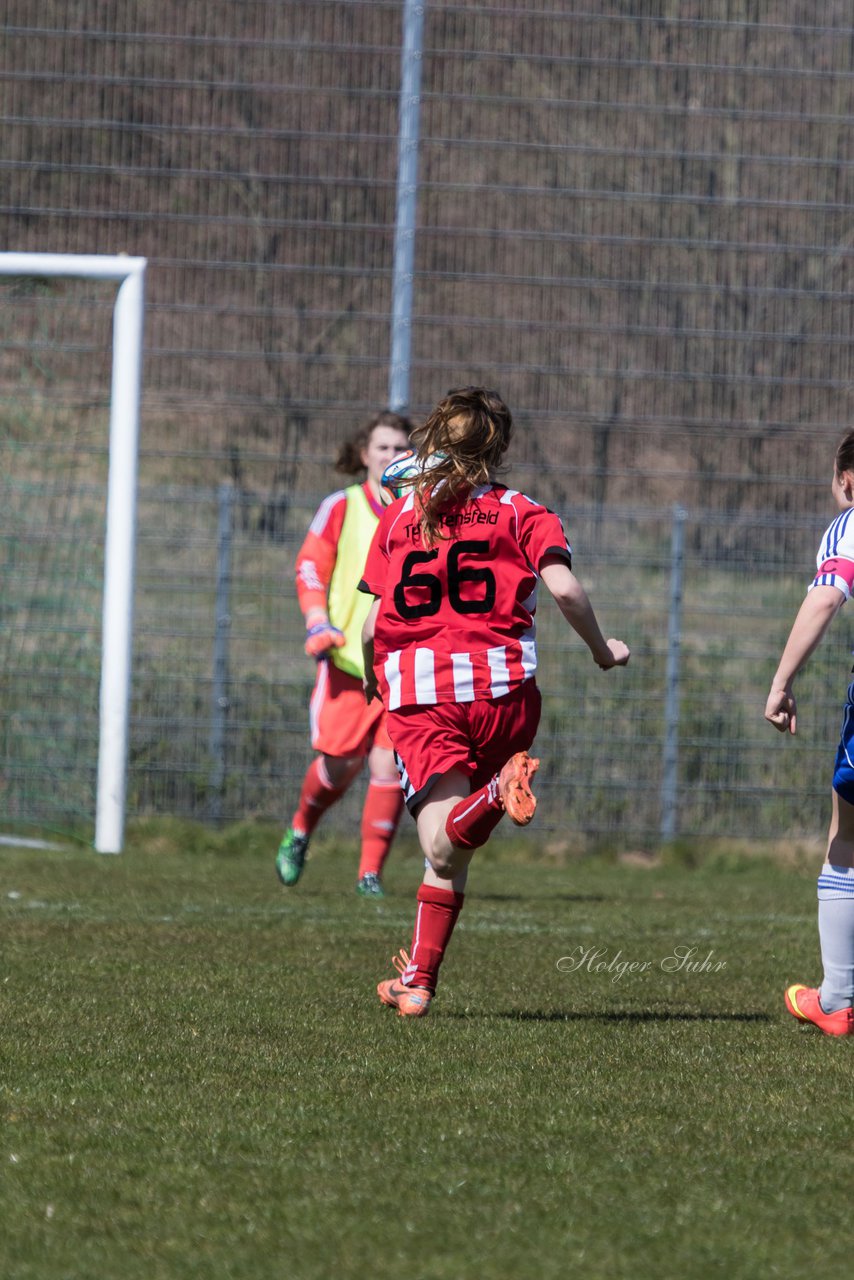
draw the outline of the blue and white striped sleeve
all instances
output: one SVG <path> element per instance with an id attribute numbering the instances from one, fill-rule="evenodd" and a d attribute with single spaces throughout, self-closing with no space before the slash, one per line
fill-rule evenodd
<path id="1" fill-rule="evenodd" d="M 854 583 L 854 507 L 841 513 L 830 525 L 822 538 L 816 559 L 817 571 L 809 589 L 818 586 L 832 586 L 840 590 L 847 601 L 851 594 Z"/>

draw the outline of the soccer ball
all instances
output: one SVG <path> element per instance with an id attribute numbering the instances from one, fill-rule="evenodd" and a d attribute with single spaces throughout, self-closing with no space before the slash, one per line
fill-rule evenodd
<path id="1" fill-rule="evenodd" d="M 381 478 L 381 493 L 385 505 L 404 495 L 411 488 L 418 476 L 439 464 L 446 457 L 444 453 L 438 452 L 430 456 L 425 463 L 420 462 L 414 449 L 409 449 L 393 460 L 386 468 Z"/>

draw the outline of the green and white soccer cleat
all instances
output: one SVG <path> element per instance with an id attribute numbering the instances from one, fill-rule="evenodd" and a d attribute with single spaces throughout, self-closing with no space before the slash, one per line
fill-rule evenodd
<path id="1" fill-rule="evenodd" d="M 356 891 L 359 896 L 369 898 L 380 899 L 386 897 L 378 875 L 374 872 L 366 872 L 357 882 L 356 887 Z"/>
<path id="2" fill-rule="evenodd" d="M 295 832 L 292 828 L 288 828 L 283 837 L 279 848 L 276 860 L 276 871 L 279 879 L 283 885 L 290 887 L 295 886 L 302 874 L 309 842 L 309 836 L 300 832 Z"/>

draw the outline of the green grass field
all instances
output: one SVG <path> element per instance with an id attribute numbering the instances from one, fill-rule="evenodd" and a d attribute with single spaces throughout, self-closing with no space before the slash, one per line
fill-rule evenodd
<path id="1" fill-rule="evenodd" d="M 297 890 L 282 891 L 272 872 L 276 833 L 248 827 L 221 840 L 188 828 L 182 843 L 140 827 L 122 858 L 100 858 L 89 852 L 2 851 L 2 1145 L 0 1149 L 0 1272 L 5 1280 L 219 1277 L 501 1279 L 536 1277 L 809 1277 L 848 1273 L 852 1248 L 843 1216 L 854 1167 L 850 1084 L 853 1046 L 794 1023 L 782 1008 L 784 984 L 818 977 L 814 870 L 736 856 L 642 870 L 602 856 L 558 864 L 536 859 L 536 838 L 480 856 L 431 1017 L 408 1022 L 380 1006 L 373 991 L 394 949 L 409 942 L 419 863 L 411 845 L 394 855 L 382 904 L 355 898 L 353 851 L 322 840 Z M 667 961 L 693 947 L 694 970 Z"/>

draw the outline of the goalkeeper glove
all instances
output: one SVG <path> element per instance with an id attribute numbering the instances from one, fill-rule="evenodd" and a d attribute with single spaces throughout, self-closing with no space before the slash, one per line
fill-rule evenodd
<path id="1" fill-rule="evenodd" d="M 345 643 L 344 633 L 329 622 L 319 622 L 308 628 L 305 646 L 305 652 L 308 656 L 320 659 L 326 656 L 330 650 L 342 647 Z"/>

